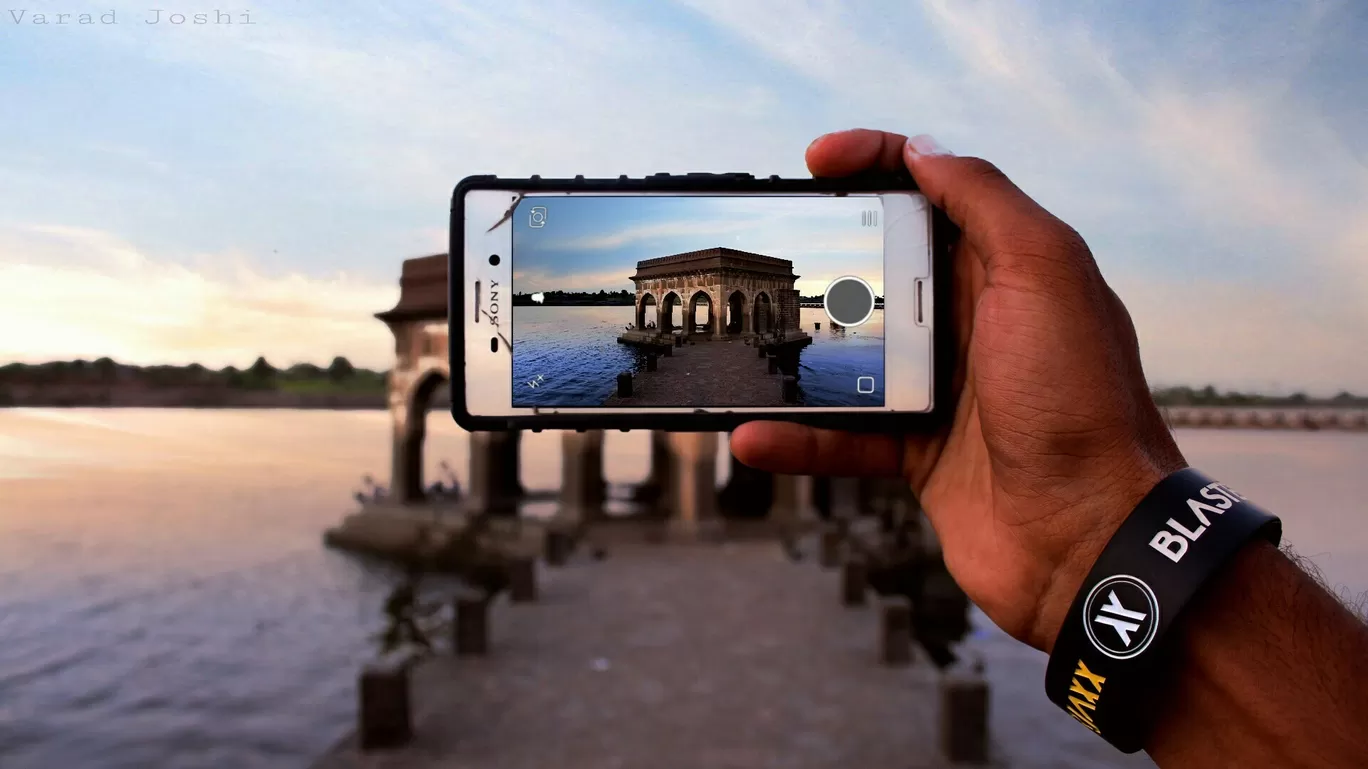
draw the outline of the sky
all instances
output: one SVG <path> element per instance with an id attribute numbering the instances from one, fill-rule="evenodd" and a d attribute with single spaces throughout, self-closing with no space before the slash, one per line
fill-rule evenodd
<path id="1" fill-rule="evenodd" d="M 1105 275 L 1133 314 L 1151 382 L 1286 391 L 1368 390 L 1368 81 L 1368 8 L 1354 2 L 1032 3 L 1010 0 L 925 0 L 849 3 L 832 0 L 521 1 L 277 2 L 251 10 L 168 0 L 169 12 L 230 11 L 233 24 L 153 24 L 144 3 L 34 0 L 0 12 L 0 329 L 0 361 L 110 356 L 126 361 L 246 365 L 261 353 L 278 365 L 345 355 L 362 365 L 388 367 L 393 341 L 371 313 L 394 305 L 401 259 L 445 251 L 451 189 L 467 174 L 609 176 L 714 170 L 804 176 L 803 149 L 822 132 L 860 126 L 933 135 L 957 154 L 987 157 L 1088 240 Z M 102 14 L 113 8 L 114 24 L 34 24 L 34 11 Z"/>
<path id="2" fill-rule="evenodd" d="M 631 278 L 639 261 L 720 246 L 790 260 L 799 279 L 794 286 L 805 296 L 820 296 L 834 279 L 851 274 L 864 278 L 879 295 L 883 290 L 883 228 L 864 226 L 863 212 L 883 209 L 877 198 L 863 197 L 586 197 L 540 196 L 523 199 L 515 215 L 513 253 L 514 291 L 525 293 L 560 290 L 566 291 L 635 290 Z M 532 226 L 531 207 L 546 209 L 540 227 Z"/>

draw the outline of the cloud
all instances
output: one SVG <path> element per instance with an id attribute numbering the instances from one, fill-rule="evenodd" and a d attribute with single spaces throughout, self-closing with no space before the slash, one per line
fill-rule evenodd
<path id="1" fill-rule="evenodd" d="M 1286 6 L 1265 23 L 1207 14 L 1183 18 L 1062 15 L 1014 2 L 926 0 L 918 6 L 861 15 L 830 3 L 726 3 L 719 0 L 688 0 L 711 21 L 827 89 L 828 111 L 843 109 L 858 121 L 938 134 L 954 151 L 991 158 L 1046 206 L 1082 231 L 1123 296 L 1134 302 L 1150 372 L 1173 382 L 1191 376 L 1221 383 L 1283 377 L 1283 386 L 1368 387 L 1368 362 L 1346 354 L 1368 338 L 1368 167 L 1330 120 L 1335 103 L 1308 98 L 1296 79 L 1318 53 L 1329 25 L 1349 22 L 1322 7 Z M 894 91 L 867 88 L 871 82 L 897 86 Z"/>
<path id="2" fill-rule="evenodd" d="M 240 254 L 202 254 L 191 267 L 150 256 L 111 233 L 60 225 L 0 228 L 0 328 L 10 329 L 0 337 L 0 360 L 39 361 L 110 356 L 121 361 L 140 364 L 199 362 L 209 366 L 248 365 L 260 354 L 280 365 L 303 361 L 323 362 L 343 354 L 359 365 L 384 369 L 392 365 L 392 336 L 372 314 L 393 306 L 398 297 L 397 285 L 379 285 L 339 275 L 324 278 L 264 269 Z"/>
<path id="3" fill-rule="evenodd" d="M 576 272 L 558 273 L 539 268 L 523 269 L 514 267 L 514 289 L 519 293 L 530 293 L 550 291 L 588 291 L 634 289 L 630 279 L 631 271 L 615 270 L 607 270 L 595 272 Z"/>
<path id="4" fill-rule="evenodd" d="M 612 249 L 639 242 L 681 236 L 722 235 L 750 230 L 756 226 L 754 220 L 735 220 L 709 219 L 698 221 L 671 221 L 626 228 L 604 234 L 560 240 L 549 239 L 540 244 L 541 250 L 587 251 Z"/>
<path id="5" fill-rule="evenodd" d="M 274 6 L 249 29 L 158 30 L 127 23 L 76 38 L 17 28 L 10 39 L 26 66 L 15 79 L 44 76 L 30 91 L 5 91 L 26 119 L 0 127 L 0 206 L 11 218 L 2 236 L 31 248 L 22 261 L 0 251 L 6 326 L 23 306 L 29 329 L 22 345 L 7 333 L 0 347 L 42 357 L 109 343 L 138 355 L 194 358 L 190 338 L 216 339 L 208 355 L 290 340 L 237 338 L 231 321 L 209 322 L 198 307 L 231 306 L 265 330 L 283 315 L 312 326 L 310 345 L 389 349 L 384 329 L 368 315 L 392 303 L 399 259 L 414 249 L 445 251 L 445 217 L 453 182 L 471 173 L 558 176 L 726 170 L 803 175 L 802 149 L 819 131 L 861 125 L 934 133 L 957 152 L 987 156 L 1090 240 L 1108 276 L 1135 308 L 1154 375 L 1253 377 L 1258 366 L 1304 380 L 1368 390 L 1368 365 L 1342 353 L 1368 340 L 1368 178 L 1363 156 L 1362 85 L 1340 73 L 1358 71 L 1350 48 L 1361 27 L 1348 4 L 1282 5 L 1255 16 L 1218 5 L 1156 13 L 1144 6 L 1089 6 L 1062 12 L 1000 0 L 872 4 L 770 0 L 594 5 L 558 0 L 531 5 L 420 0 L 404 7 L 339 0 L 324 12 L 303 3 Z M 185 338 L 174 337 L 154 308 L 128 298 L 150 291 L 189 316 Z M 293 295 L 335 290 L 337 311 L 314 300 L 311 321 Z M 1241 349 L 1243 356 L 1213 371 L 1198 349 Z M 615 275 L 573 276 L 584 289 L 624 285 Z M 373 269 L 373 281 L 332 277 L 343 255 L 354 271 Z M 60 79 L 69 71 L 113 73 L 95 85 Z M 97 142 L 67 117 L 82 113 L 103 129 Z M 33 298 L 13 285 L 21 277 L 42 287 Z M 270 251 L 293 232 L 290 258 Z M 820 244 L 794 242 L 796 261 Z"/>
<path id="6" fill-rule="evenodd" d="M 1018 4 L 1001 2 L 950 3 L 945 0 L 926 0 L 928 15 L 973 73 L 977 88 L 1011 96 L 1010 111 L 1024 119 L 1026 131 L 1067 140 L 1085 163 L 1102 154 L 1122 159 L 1121 172 L 1138 179 L 1153 175 L 1168 185 L 1170 196 L 1131 200 L 1137 209 L 1166 209 L 1172 215 L 1258 231 L 1273 230 L 1291 243 L 1279 256 L 1297 261 L 1306 256 L 1329 267 L 1335 275 L 1368 292 L 1368 265 L 1361 238 L 1352 231 L 1368 217 L 1368 167 L 1328 125 L 1323 105 L 1300 99 L 1286 87 L 1308 48 L 1314 47 L 1317 24 L 1298 17 L 1318 15 L 1319 11 L 1292 10 L 1276 29 L 1258 30 L 1284 47 L 1284 68 L 1255 77 L 1232 76 L 1219 83 L 1193 82 L 1192 74 L 1154 58 L 1124 70 L 1103 40 L 1080 23 L 1045 26 L 1041 16 Z M 1095 190 L 1080 186 L 1069 202 L 1086 199 Z M 1318 245 L 1313 253 L 1296 254 L 1294 248 Z M 1258 46 L 1265 40 L 1242 38 L 1242 46 Z M 1111 44 L 1135 46 L 1137 41 L 1120 37 Z M 1206 45 L 1221 45 L 1209 29 Z M 1056 174 L 1056 183 L 1068 180 L 1068 174 Z"/>

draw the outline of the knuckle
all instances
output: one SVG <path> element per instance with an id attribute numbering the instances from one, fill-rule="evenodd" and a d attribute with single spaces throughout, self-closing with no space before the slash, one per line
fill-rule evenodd
<path id="1" fill-rule="evenodd" d="M 1074 228 L 1066 223 L 1054 218 L 1053 234 L 1058 243 L 1058 248 L 1080 262 L 1091 264 L 1094 260 L 1090 249 L 1082 235 Z"/>
<path id="2" fill-rule="evenodd" d="M 963 168 L 966 175 L 977 180 L 994 182 L 1007 181 L 1007 177 L 996 165 L 982 158 L 969 156 L 962 159 Z"/>

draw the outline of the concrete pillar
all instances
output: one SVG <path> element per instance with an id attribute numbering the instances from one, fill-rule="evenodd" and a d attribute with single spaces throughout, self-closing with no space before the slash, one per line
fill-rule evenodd
<path id="1" fill-rule="evenodd" d="M 510 600 L 515 603 L 521 603 L 534 602 L 537 597 L 536 567 L 535 558 L 521 557 L 511 561 L 509 565 L 509 582 Z"/>
<path id="2" fill-rule="evenodd" d="M 852 523 L 859 515 L 861 511 L 860 497 L 861 487 L 860 478 L 834 477 L 830 479 L 831 499 L 831 515 L 834 520 L 844 520 Z"/>
<path id="3" fill-rule="evenodd" d="M 663 508 L 668 508 L 670 501 L 667 491 L 672 475 L 673 452 L 669 442 L 668 433 L 658 430 L 650 432 L 650 466 L 648 477 L 634 492 L 633 496 L 637 501 Z"/>
<path id="4" fill-rule="evenodd" d="M 583 521 L 596 519 L 602 510 L 606 486 L 603 475 L 603 458 L 604 434 L 602 430 L 592 430 L 583 432 L 568 431 L 562 432 L 562 477 L 559 516 L 568 521 Z"/>
<path id="5" fill-rule="evenodd" d="M 844 537 L 841 531 L 828 526 L 821 531 L 819 542 L 819 560 L 821 567 L 827 569 L 834 568 L 839 565 L 844 547 Z"/>
<path id="6" fill-rule="evenodd" d="M 940 681 L 940 697 L 939 720 L 942 755 L 951 762 L 958 764 L 984 764 L 988 762 L 989 735 L 988 730 L 989 708 L 989 688 L 979 660 L 971 669 L 949 671 Z"/>
<path id="7" fill-rule="evenodd" d="M 892 667 L 902 667 L 912 663 L 912 606 L 905 597 L 892 597 L 883 600 L 881 608 L 880 645 L 880 657 L 883 664 Z"/>
<path id="8" fill-rule="evenodd" d="M 545 532 L 543 543 L 543 556 L 548 566 L 564 566 L 568 561 L 575 544 L 574 538 L 570 532 L 554 526 Z"/>
<path id="9" fill-rule="evenodd" d="M 714 433 L 670 433 L 669 440 L 673 455 L 673 478 L 670 486 L 673 514 L 669 522 L 669 536 L 687 541 L 716 541 L 722 533 L 722 524 L 717 514 L 716 459 L 718 448 L 718 435 Z"/>
<path id="10" fill-rule="evenodd" d="M 410 429 L 405 422 L 395 424 L 392 447 L 392 463 L 390 487 L 390 498 L 395 502 L 401 504 L 410 504 L 419 502 L 423 499 L 422 478 L 422 469 L 424 434 L 421 426 Z"/>
<path id="11" fill-rule="evenodd" d="M 480 598 L 468 597 L 459 597 L 455 603 L 455 620 L 453 626 L 453 647 L 457 656 L 483 656 L 487 654 L 489 645 L 488 602 Z"/>
<path id="12" fill-rule="evenodd" d="M 856 559 L 849 559 L 842 566 L 841 592 L 842 604 L 847 607 L 857 607 L 864 606 L 866 601 L 867 581 L 867 567 L 863 561 Z"/>
<path id="13" fill-rule="evenodd" d="M 524 494 L 519 478 L 519 459 L 520 433 L 516 431 L 500 432 L 476 432 L 470 434 L 470 464 L 468 506 L 473 510 L 492 510 L 511 513 L 516 510 L 516 501 Z"/>
<path id="14" fill-rule="evenodd" d="M 773 475 L 768 472 L 749 467 L 738 460 L 734 455 L 730 455 L 731 474 L 728 481 L 718 495 L 719 510 L 722 515 L 729 518 L 738 518 L 761 519 L 767 515 L 772 507 L 774 488 Z"/>
<path id="15" fill-rule="evenodd" d="M 411 714 L 409 662 L 393 656 L 367 666 L 361 673 L 358 684 L 358 741 L 361 752 L 402 746 L 410 741 L 413 736 Z"/>
<path id="16" fill-rule="evenodd" d="M 795 539 L 814 526 L 819 519 L 814 500 L 814 485 L 812 476 L 781 475 L 777 474 L 773 476 L 773 495 L 769 513 L 769 519 L 791 539 Z"/>

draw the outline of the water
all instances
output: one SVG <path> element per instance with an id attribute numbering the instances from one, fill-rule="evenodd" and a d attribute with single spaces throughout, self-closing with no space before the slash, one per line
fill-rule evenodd
<path id="1" fill-rule="evenodd" d="M 342 736 L 354 723 L 355 673 L 370 651 L 390 573 L 321 547 L 320 533 L 346 513 L 359 474 L 388 468 L 389 417 L 383 412 L 100 410 L 0 410 L 0 669 L 0 768 L 15 769 L 62 767 L 302 767 Z M 1368 495 L 1368 435 L 1184 430 L 1178 436 L 1191 461 L 1284 516 L 1287 538 L 1318 562 L 1332 582 L 1356 593 L 1368 590 L 1368 526 L 1361 501 Z M 1077 739 L 1078 751 L 1130 766 L 1045 702 L 1040 686 L 1044 656 L 1010 641 L 988 626 L 994 697 L 1014 714 L 995 737 L 1028 753 L 1032 744 Z M 648 464 L 646 434 L 609 433 L 606 442 L 608 480 L 621 484 L 644 478 Z M 533 488 L 552 488 L 559 476 L 559 435 L 547 433 L 524 436 L 524 481 Z M 468 455 L 464 436 L 443 413 L 429 416 L 427 472 L 446 458 L 463 477 Z"/>
<path id="2" fill-rule="evenodd" d="M 513 330 L 515 406 L 598 406 L 615 391 L 617 373 L 645 371 L 645 353 L 615 340 L 635 318 L 633 306 L 547 307 L 516 307 Z M 850 406 L 870 403 L 870 395 L 858 398 L 854 388 L 856 376 L 873 376 L 875 387 L 872 396 L 882 403 L 884 351 L 883 310 L 876 310 L 869 322 L 854 328 L 834 329 L 821 308 L 801 308 L 800 325 L 815 341 L 799 352 L 801 404 L 813 406 Z M 695 319 L 702 323 L 706 315 L 700 308 Z M 822 331 L 814 331 L 814 323 L 822 323 Z"/>

